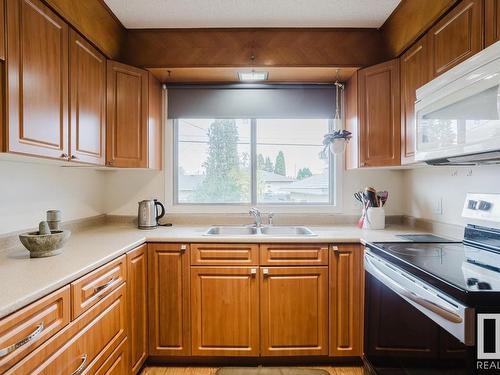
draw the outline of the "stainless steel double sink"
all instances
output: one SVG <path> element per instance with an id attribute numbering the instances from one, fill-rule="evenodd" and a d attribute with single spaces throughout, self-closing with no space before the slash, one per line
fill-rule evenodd
<path id="1" fill-rule="evenodd" d="M 248 226 L 224 226 L 212 226 L 205 232 L 204 236 L 261 236 L 281 236 L 286 237 L 295 236 L 299 237 L 308 236 L 317 236 L 314 232 L 307 227 L 303 226 L 280 226 L 276 225 L 262 226 L 259 227 L 250 225 Z"/>

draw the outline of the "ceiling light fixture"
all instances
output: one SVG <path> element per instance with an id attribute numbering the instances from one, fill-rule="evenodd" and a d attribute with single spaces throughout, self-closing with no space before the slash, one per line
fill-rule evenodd
<path id="1" fill-rule="evenodd" d="M 264 81 L 268 79 L 268 72 L 262 71 L 255 71 L 253 70 L 249 72 L 238 72 L 238 76 L 240 81 L 252 81 L 250 82 L 259 81 Z"/>

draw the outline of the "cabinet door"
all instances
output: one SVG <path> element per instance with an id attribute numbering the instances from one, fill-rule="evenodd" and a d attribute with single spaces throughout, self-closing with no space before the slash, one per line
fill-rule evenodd
<path id="1" fill-rule="evenodd" d="M 5 30 L 5 0 L 0 0 L 0 60 L 5 60 Z"/>
<path id="2" fill-rule="evenodd" d="M 141 367 L 147 357 L 147 251 L 147 245 L 145 244 L 137 248 L 127 254 L 127 285 L 129 309 L 129 352 L 130 366 L 127 366 L 132 370 L 132 374 L 136 374 Z"/>
<path id="3" fill-rule="evenodd" d="M 149 341 L 149 355 L 177 356 L 190 355 L 190 320 L 189 297 L 189 259 L 186 253 L 187 245 L 164 243 L 150 243 L 148 247 L 148 259 Z"/>
<path id="4" fill-rule="evenodd" d="M 337 246 L 332 246 L 330 256 L 330 355 L 338 357 L 341 356 L 361 356 L 363 343 L 363 250 L 362 246 L 358 244 L 344 244 Z"/>
<path id="5" fill-rule="evenodd" d="M 257 267 L 192 267 L 191 274 L 192 355 L 209 356 L 259 356 L 259 297 Z"/>
<path id="6" fill-rule="evenodd" d="M 7 151 L 53 158 L 68 159 L 68 27 L 66 23 L 39 0 L 8 0 L 7 5 L 7 44 L 8 48 L 7 81 L 8 100 Z"/>
<path id="7" fill-rule="evenodd" d="M 94 48 L 77 33 L 71 29 L 70 34 L 70 104 L 71 108 L 70 125 L 71 140 L 70 145 L 70 158 L 75 161 L 103 165 L 105 161 L 105 152 L 106 96 L 106 58 Z"/>
<path id="8" fill-rule="evenodd" d="M 360 167 L 391 166 L 400 164 L 400 131 L 401 127 L 400 106 L 399 61 L 395 59 L 390 61 L 360 70 L 358 75 L 359 127 Z"/>
<path id="9" fill-rule="evenodd" d="M 261 269 L 261 356 L 287 356 L 328 355 L 328 266 L 321 267 L 266 267 Z"/>
<path id="10" fill-rule="evenodd" d="M 366 299 L 365 308 L 368 312 L 365 317 L 365 354 L 369 356 L 389 358 L 420 358 L 437 359 L 439 355 L 439 329 L 437 325 L 418 310 L 412 306 L 391 290 L 385 286 L 372 276 L 368 274 L 366 278 Z"/>
<path id="11" fill-rule="evenodd" d="M 463 0 L 458 5 L 432 28 L 427 33 L 429 45 L 430 57 L 430 75 L 434 78 L 472 56 L 481 50 L 483 45 L 483 0 Z"/>
<path id="12" fill-rule="evenodd" d="M 134 167 L 143 168 L 147 167 L 148 117 L 148 72 L 144 70 L 108 60 L 107 67 L 107 164 L 116 167 Z"/>
<path id="13" fill-rule="evenodd" d="M 430 80 L 428 66 L 428 55 L 427 38 L 423 37 L 418 41 L 405 53 L 400 57 L 401 77 L 401 147 L 401 163 L 406 164 L 414 162 L 414 157 L 416 148 L 415 135 L 416 130 L 415 113 L 416 90 Z"/>
<path id="14" fill-rule="evenodd" d="M 494 43 L 500 39 L 500 0 L 485 0 L 485 45 L 488 46 Z"/>

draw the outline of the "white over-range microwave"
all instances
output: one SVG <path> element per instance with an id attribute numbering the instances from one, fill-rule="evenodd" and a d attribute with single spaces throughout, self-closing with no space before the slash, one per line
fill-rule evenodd
<path id="1" fill-rule="evenodd" d="M 497 42 L 418 89 L 415 107 L 416 121 L 416 160 L 435 165 L 452 165 L 495 164 L 500 163 L 500 42 Z"/>

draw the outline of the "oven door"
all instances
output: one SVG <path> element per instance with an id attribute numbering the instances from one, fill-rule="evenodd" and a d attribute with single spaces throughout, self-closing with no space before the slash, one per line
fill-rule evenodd
<path id="1" fill-rule="evenodd" d="M 432 286 L 423 282 L 395 265 L 376 255 L 368 249 L 366 249 L 364 259 L 365 270 L 382 284 L 391 290 L 398 296 L 418 310 L 431 320 L 455 337 L 461 342 L 468 346 L 473 346 L 475 342 L 475 311 L 436 289 Z"/>

